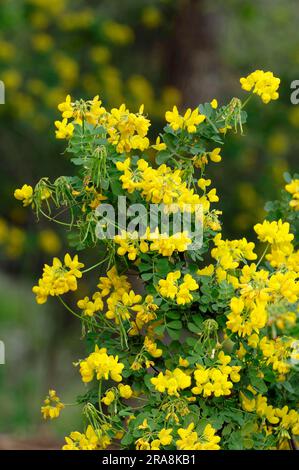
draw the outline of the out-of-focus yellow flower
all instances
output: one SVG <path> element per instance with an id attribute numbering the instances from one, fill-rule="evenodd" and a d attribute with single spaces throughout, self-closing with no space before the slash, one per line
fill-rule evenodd
<path id="1" fill-rule="evenodd" d="M 110 52 L 108 48 L 104 46 L 99 45 L 91 48 L 89 52 L 90 57 L 94 63 L 99 64 L 103 64 L 108 62 L 110 58 Z"/>
<path id="2" fill-rule="evenodd" d="M 68 31 L 72 31 L 89 28 L 92 24 L 94 19 L 94 14 L 93 10 L 89 8 L 87 8 L 77 11 L 72 11 L 66 12 L 61 16 L 59 17 L 58 21 L 59 25 L 63 30 Z"/>
<path id="3" fill-rule="evenodd" d="M 120 45 L 126 45 L 134 41 L 134 32 L 129 26 L 112 21 L 106 21 L 103 26 L 103 31 L 107 39 L 108 39 L 113 43 Z"/>
<path id="4" fill-rule="evenodd" d="M 142 18 L 142 23 L 149 29 L 153 29 L 157 27 L 161 24 L 162 18 L 161 11 L 160 13 L 159 9 L 154 6 L 149 6 L 143 9 L 141 20 Z"/>
<path id="5" fill-rule="evenodd" d="M 52 255 L 56 254 L 60 251 L 61 247 L 61 243 L 58 237 L 55 232 L 49 229 L 48 230 L 44 230 L 40 232 L 39 237 L 39 244 L 42 250 L 47 253 Z"/>
<path id="6" fill-rule="evenodd" d="M 67 55 L 62 53 L 57 53 L 52 56 L 52 60 L 53 66 L 61 80 L 65 81 L 69 85 L 75 83 L 78 77 L 79 73 L 78 64 L 74 59 Z"/>
<path id="7" fill-rule="evenodd" d="M 43 33 L 39 33 L 32 36 L 31 40 L 33 48 L 39 52 L 48 52 L 53 46 L 53 40 L 51 36 L 47 34 Z"/>
<path id="8" fill-rule="evenodd" d="M 20 74 L 17 70 L 13 69 L 5 69 L 1 74 L 1 79 L 5 85 L 6 89 L 18 89 L 21 84 L 22 78 Z"/>
<path id="9" fill-rule="evenodd" d="M 14 45 L 13 44 L 3 40 L 0 40 L 0 59 L 4 61 L 9 60 L 10 60 L 15 57 L 16 53 L 16 49 Z"/>

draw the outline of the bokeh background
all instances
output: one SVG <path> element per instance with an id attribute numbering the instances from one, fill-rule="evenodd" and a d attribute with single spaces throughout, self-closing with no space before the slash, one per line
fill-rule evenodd
<path id="1" fill-rule="evenodd" d="M 0 210 L 0 338 L 6 345 L 6 365 L 0 365 L 0 448 L 47 448 L 59 446 L 63 435 L 79 425 L 79 411 L 70 406 L 55 423 L 43 423 L 39 412 L 40 404 L 49 387 L 55 387 L 65 403 L 71 403 L 82 388 L 78 375 L 72 363 L 84 354 L 84 344 L 80 339 L 80 326 L 53 301 L 41 307 L 36 305 L 30 288 L 38 277 L 43 263 L 64 252 L 67 236 L 42 219 L 38 224 L 30 210 L 24 209 L 12 198 L 13 190 L 24 183 L 33 184 L 43 176 L 57 177 L 62 174 L 71 174 L 72 169 L 63 151 L 63 143 L 55 139 L 53 121 L 58 118 L 57 104 L 69 93 L 74 97 L 90 98 L 99 93 L 106 107 L 119 106 L 123 101 L 135 112 L 142 102 L 153 122 L 151 130 L 152 137 L 163 124 L 165 111 L 176 104 L 183 108 L 217 98 L 221 105 L 233 96 L 242 96 L 238 78 L 258 68 L 271 71 L 282 79 L 281 99 L 266 106 L 254 98 L 249 105 L 249 120 L 244 136 L 227 135 L 222 164 L 210 169 L 221 199 L 219 206 L 223 211 L 225 236 L 252 236 L 252 225 L 262 219 L 265 202 L 278 196 L 285 171 L 298 172 L 298 156 L 299 106 L 290 104 L 290 83 L 299 77 L 299 12 L 297 0 L 212 0 L 50 0 L 0 0 L 0 78 L 6 86 L 6 104 L 0 106 L 1 139 Z M 80 295 L 89 287 L 81 283 Z"/>

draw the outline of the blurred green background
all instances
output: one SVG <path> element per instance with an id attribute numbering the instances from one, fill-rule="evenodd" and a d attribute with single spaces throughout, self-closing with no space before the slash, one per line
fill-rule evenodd
<path id="1" fill-rule="evenodd" d="M 221 105 L 233 96 L 244 96 L 239 85 L 239 78 L 258 68 L 271 71 L 282 79 L 280 100 L 265 106 L 256 98 L 248 106 L 249 118 L 244 137 L 228 134 L 221 164 L 210 169 L 221 199 L 219 206 L 223 213 L 225 235 L 231 237 L 252 236 L 251 226 L 262 219 L 264 202 L 277 196 L 283 183 L 283 171 L 298 172 L 298 153 L 299 107 L 290 104 L 290 83 L 299 77 L 299 10 L 297 0 L 222 1 L 194 0 L 71 0 L 2 0 L 0 4 L 0 78 L 6 86 L 6 104 L 0 106 L 1 139 L 0 258 L 0 338 L 6 345 L 6 365 L 0 365 L 0 448 L 16 445 L 14 439 L 22 439 L 22 445 L 47 447 L 59 445 L 63 435 L 79 424 L 79 410 L 70 406 L 54 424 L 42 423 L 39 410 L 41 402 L 49 387 L 55 387 L 65 403 L 70 403 L 82 389 L 78 375 L 71 363 L 84 355 L 84 344 L 80 339 L 80 327 L 54 301 L 37 307 L 30 288 L 39 276 L 43 263 L 64 252 L 66 235 L 44 221 L 37 223 L 30 211 L 22 208 L 12 197 L 14 189 L 25 183 L 33 184 L 43 176 L 55 177 L 73 172 L 66 156 L 62 154 L 64 143 L 55 140 L 53 121 L 58 118 L 57 104 L 69 93 L 74 97 L 90 98 L 99 93 L 106 107 L 118 106 L 124 101 L 134 112 L 142 102 L 152 120 L 151 135 L 155 135 L 163 124 L 165 111 L 176 104 L 182 108 L 217 98 Z M 80 295 L 88 287 L 82 283 Z"/>

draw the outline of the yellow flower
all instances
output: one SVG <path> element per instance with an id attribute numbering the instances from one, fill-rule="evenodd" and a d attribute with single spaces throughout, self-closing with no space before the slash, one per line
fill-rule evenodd
<path id="1" fill-rule="evenodd" d="M 197 183 L 199 188 L 203 190 L 204 192 L 206 188 L 206 187 L 211 185 L 211 180 L 209 179 L 207 180 L 203 178 L 200 178 Z"/>
<path id="2" fill-rule="evenodd" d="M 23 201 L 23 206 L 25 207 L 31 204 L 33 199 L 33 189 L 30 185 L 24 184 L 21 189 L 16 189 L 14 192 L 14 197 L 18 200 Z"/>
<path id="3" fill-rule="evenodd" d="M 153 357 L 156 358 L 161 357 L 163 352 L 162 349 L 157 348 L 157 347 L 156 343 L 147 336 L 146 336 L 144 340 L 144 347 L 147 352 Z"/>
<path id="4" fill-rule="evenodd" d="M 64 258 L 64 265 L 58 258 L 54 258 L 52 266 L 46 264 L 43 269 L 43 274 L 37 285 L 32 288 L 32 292 L 36 294 L 36 300 L 38 304 L 44 304 L 47 300 L 48 296 L 59 296 L 64 294 L 69 291 L 75 291 L 77 288 L 77 278 L 81 278 L 82 276 L 81 268 L 85 265 L 79 262 L 77 254 L 73 259 L 67 253 Z"/>
<path id="5" fill-rule="evenodd" d="M 150 450 L 151 448 L 151 446 L 149 442 L 141 438 L 135 442 L 136 446 L 136 450 Z"/>
<path id="6" fill-rule="evenodd" d="M 180 271 L 176 271 L 168 273 L 166 279 L 161 279 L 158 284 L 158 290 L 160 294 L 166 298 L 175 299 L 178 305 L 184 305 L 192 301 L 193 297 L 190 292 L 198 289 L 198 283 L 194 280 L 190 274 L 185 275 L 182 283 L 178 285 L 178 279 L 180 279 L 181 275 Z"/>
<path id="7" fill-rule="evenodd" d="M 173 395 L 179 397 L 179 391 L 188 387 L 191 385 L 191 377 L 179 369 L 177 368 L 172 371 L 166 370 L 165 375 L 161 372 L 157 375 L 159 376 L 151 378 L 151 382 L 155 387 L 155 389 L 161 393 L 167 392 L 171 396 Z"/>
<path id="8" fill-rule="evenodd" d="M 292 181 L 285 186 L 286 191 L 292 195 L 292 198 L 289 204 L 291 208 L 297 211 L 299 211 L 299 179 L 293 179 Z"/>
<path id="9" fill-rule="evenodd" d="M 189 361 L 187 359 L 183 358 L 180 355 L 179 360 L 179 365 L 182 367 L 188 367 L 189 365 Z"/>
<path id="10" fill-rule="evenodd" d="M 67 123 L 67 119 L 65 118 L 61 121 L 55 121 L 55 125 L 57 129 L 55 132 L 56 134 L 56 138 L 59 139 L 66 139 L 70 138 L 73 134 L 74 129 L 74 125 L 71 123 Z"/>
<path id="11" fill-rule="evenodd" d="M 271 244 L 275 244 L 288 243 L 294 239 L 294 235 L 289 233 L 290 228 L 290 224 L 279 219 L 278 221 L 274 221 L 270 222 L 266 220 L 261 224 L 255 224 L 254 229 L 258 236 L 259 240 L 263 242 L 267 242 Z"/>
<path id="12" fill-rule="evenodd" d="M 44 419 L 51 419 L 58 418 L 62 409 L 66 406 L 62 403 L 57 395 L 55 390 L 49 390 L 49 394 L 48 395 L 44 401 L 44 406 L 41 407 L 41 412 L 43 416 Z"/>
<path id="13" fill-rule="evenodd" d="M 163 142 L 161 142 L 161 139 L 159 135 L 156 140 L 156 143 L 151 147 L 158 151 L 165 150 L 166 148 L 166 144 Z"/>
<path id="14" fill-rule="evenodd" d="M 95 429 L 89 424 L 85 433 L 81 433 L 76 431 L 71 433 L 69 437 L 65 437 L 66 444 L 61 448 L 64 450 L 102 450 L 107 448 L 111 443 L 111 439 L 107 433 L 107 426 L 105 425 L 100 429 Z"/>
<path id="15" fill-rule="evenodd" d="M 212 276 L 215 270 L 214 265 L 210 264 L 204 268 L 198 270 L 197 273 L 200 276 Z"/>
<path id="16" fill-rule="evenodd" d="M 82 381 L 86 383 L 92 381 L 95 375 L 98 381 L 102 379 L 107 380 L 110 378 L 116 382 L 121 382 L 122 378 L 121 374 L 124 367 L 124 364 L 118 362 L 118 356 L 108 355 L 106 348 L 99 349 L 97 345 L 94 352 L 89 355 L 86 359 L 80 362 L 80 373 L 82 377 Z"/>
<path id="17" fill-rule="evenodd" d="M 133 394 L 133 392 L 132 388 L 128 385 L 119 384 L 118 386 L 119 392 L 121 397 L 127 399 L 131 398 Z"/>
<path id="18" fill-rule="evenodd" d="M 183 128 L 184 119 L 180 115 L 176 106 L 174 106 L 172 111 L 167 111 L 165 115 L 165 118 L 167 122 L 169 122 L 172 129 L 176 131 L 177 130 Z"/>
<path id="19" fill-rule="evenodd" d="M 223 159 L 222 158 L 220 154 L 221 148 L 215 148 L 213 151 L 208 153 L 209 157 L 210 157 L 211 161 L 218 163 L 219 162 Z"/>
<path id="20" fill-rule="evenodd" d="M 169 123 L 173 130 L 186 129 L 190 133 L 196 132 L 197 128 L 196 126 L 203 122 L 205 120 L 205 116 L 200 114 L 197 108 L 192 111 L 189 107 L 183 116 L 180 115 L 176 106 L 174 106 L 172 111 L 167 111 L 165 115 L 165 120 Z"/>
<path id="21" fill-rule="evenodd" d="M 115 399 L 115 395 L 113 391 L 111 390 L 110 390 L 106 392 L 105 397 L 104 396 L 101 400 L 105 405 L 109 406 Z"/>
<path id="22" fill-rule="evenodd" d="M 218 103 L 217 99 L 213 99 L 210 104 L 212 105 L 210 106 L 214 109 L 217 109 L 218 105 Z"/>
<path id="23" fill-rule="evenodd" d="M 180 427 L 177 432 L 181 439 L 177 440 L 176 443 L 177 449 L 182 450 L 218 450 L 221 448 L 218 444 L 220 441 L 220 437 L 215 435 L 216 431 L 209 423 L 204 430 L 202 435 L 198 437 L 198 433 L 194 431 L 194 423 L 192 423 L 185 429 Z"/>
<path id="24" fill-rule="evenodd" d="M 83 315 L 89 316 L 91 317 L 95 315 L 98 311 L 102 311 L 104 307 L 104 306 L 101 294 L 97 292 L 93 294 L 92 300 L 91 300 L 86 296 L 85 298 L 78 301 L 77 304 L 78 307 L 83 310 Z"/>
<path id="25" fill-rule="evenodd" d="M 162 445 L 168 445 L 172 442 L 172 438 L 171 434 L 173 430 L 171 429 L 173 428 L 169 429 L 162 428 L 160 432 L 158 433 L 158 437 Z"/>
<path id="26" fill-rule="evenodd" d="M 242 77 L 240 80 L 242 87 L 245 91 L 251 91 L 261 97 L 262 101 L 266 104 L 273 100 L 277 100 L 279 97 L 278 90 L 280 83 L 280 79 L 274 76 L 272 72 L 265 72 L 261 70 L 257 70 L 246 77 Z"/>
<path id="27" fill-rule="evenodd" d="M 62 118 L 66 118 L 68 119 L 72 117 L 73 115 L 73 108 L 70 95 L 67 95 L 65 101 L 65 102 L 60 103 L 58 106 L 59 112 L 60 110 L 62 114 Z"/>
<path id="28" fill-rule="evenodd" d="M 141 425 L 138 426 L 138 429 L 142 429 L 143 430 L 149 428 L 148 421 L 147 423 L 147 419 L 144 419 Z"/>

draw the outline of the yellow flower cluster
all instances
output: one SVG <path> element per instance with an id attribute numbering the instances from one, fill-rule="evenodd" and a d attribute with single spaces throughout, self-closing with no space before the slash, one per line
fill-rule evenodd
<path id="1" fill-rule="evenodd" d="M 82 381 L 86 383 L 92 381 L 95 375 L 98 381 L 99 380 L 103 379 L 107 380 L 111 378 L 114 382 L 121 382 L 122 378 L 121 374 L 124 367 L 124 364 L 118 362 L 118 356 L 107 355 L 107 349 L 103 348 L 99 349 L 98 346 L 95 346 L 95 351 L 89 355 L 86 359 L 80 362 L 80 373 L 82 377 Z"/>
<path id="2" fill-rule="evenodd" d="M 25 207 L 31 204 L 33 199 L 33 189 L 30 185 L 24 184 L 21 189 L 16 189 L 14 192 L 14 197 L 18 200 L 22 201 L 23 202 L 23 206 Z"/>
<path id="3" fill-rule="evenodd" d="M 49 394 L 48 395 L 44 401 L 44 406 L 41 407 L 41 412 L 42 414 L 44 419 L 51 419 L 58 418 L 62 409 L 63 409 L 65 405 L 61 402 L 59 397 L 57 395 L 55 390 L 49 390 Z"/>
<path id="4" fill-rule="evenodd" d="M 158 348 L 156 343 L 148 336 L 146 336 L 144 340 L 144 347 L 147 352 L 153 357 L 156 358 L 161 357 L 163 353 L 162 349 Z"/>
<path id="5" fill-rule="evenodd" d="M 254 260 L 258 257 L 254 252 L 255 246 L 253 242 L 248 242 L 245 238 L 238 240 L 223 240 L 220 233 L 214 237 L 215 248 L 211 249 L 211 256 L 217 260 L 216 277 L 219 282 L 226 280 L 232 284 L 235 288 L 238 287 L 238 278 L 232 274 L 230 274 L 226 271 L 233 270 L 239 267 L 240 263 L 245 260 Z"/>
<path id="6" fill-rule="evenodd" d="M 163 256 L 167 256 L 168 257 L 172 256 L 174 252 L 182 252 L 186 251 L 191 243 L 191 239 L 186 231 L 176 233 L 170 236 L 165 234 L 161 234 L 160 235 L 158 231 L 151 235 L 153 241 L 150 246 L 150 251 L 156 251 Z"/>
<path id="7" fill-rule="evenodd" d="M 292 338 L 284 337 L 279 337 L 273 340 L 268 338 L 265 336 L 259 341 L 259 347 L 267 361 L 267 364 L 271 365 L 274 371 L 276 371 L 281 374 L 281 378 L 290 371 L 291 367 L 291 359 L 298 361 L 299 357 L 298 343 Z"/>
<path id="8" fill-rule="evenodd" d="M 130 311 L 134 307 L 142 301 L 142 296 L 136 293 L 132 290 L 128 291 L 130 292 L 126 292 L 121 295 L 116 291 L 107 299 L 107 307 L 108 309 L 106 313 L 106 317 L 111 320 L 114 320 L 116 324 L 120 324 L 123 320 L 129 320 L 131 316 Z"/>
<path id="9" fill-rule="evenodd" d="M 84 119 L 91 124 L 96 125 L 100 117 L 104 115 L 107 111 L 101 106 L 101 102 L 98 95 L 93 98 L 93 100 L 89 100 L 83 103 L 81 102 L 71 102 L 71 96 L 67 95 L 65 102 L 60 103 L 58 106 L 59 111 L 62 113 L 62 121 L 55 121 L 56 131 L 56 138 L 61 139 L 66 139 L 70 138 L 73 134 L 74 128 L 74 123 L 81 125 Z M 68 119 L 70 119 L 73 118 L 72 122 L 68 123 Z"/>
<path id="10" fill-rule="evenodd" d="M 129 152 L 138 149 L 142 151 L 149 147 L 149 140 L 146 136 L 151 123 L 143 114 L 143 104 L 140 108 L 137 114 L 132 113 L 126 108 L 125 104 L 122 104 L 119 109 L 115 108 L 108 115 L 104 124 L 108 131 L 109 136 L 108 141 L 112 143 L 115 146 L 118 153 Z"/>
<path id="11" fill-rule="evenodd" d="M 283 272 L 279 271 L 271 273 L 263 269 L 258 270 L 255 263 L 250 265 L 245 265 L 242 269 L 238 285 L 240 292 L 239 297 L 235 296 L 231 299 L 230 306 L 230 312 L 227 317 L 228 319 L 226 326 L 232 331 L 242 337 L 250 335 L 254 332 L 259 333 L 259 330 L 265 327 L 268 321 L 272 323 L 272 311 L 274 316 L 277 308 L 281 305 L 285 308 L 286 302 L 291 304 L 297 301 L 299 297 L 298 273 L 291 271 L 287 271 Z"/>
<path id="12" fill-rule="evenodd" d="M 114 238 L 115 243 L 119 245 L 117 251 L 118 255 L 123 256 L 128 254 L 128 258 L 132 261 L 135 261 L 139 253 L 146 253 L 149 251 L 156 251 L 163 256 L 171 257 L 174 252 L 182 252 L 186 251 L 191 243 L 191 240 L 187 232 L 179 232 L 172 235 L 168 235 L 165 233 L 160 234 L 158 229 L 151 233 L 148 227 L 145 234 L 141 236 L 136 232 L 130 232 L 122 231 L 120 235 L 116 235 Z"/>
<path id="13" fill-rule="evenodd" d="M 78 301 L 77 304 L 78 307 L 83 310 L 83 315 L 92 317 L 98 312 L 103 310 L 104 306 L 103 300 L 101 295 L 99 292 L 95 292 L 92 297 L 91 301 L 87 295 L 85 298 Z"/>
<path id="14" fill-rule="evenodd" d="M 290 228 L 290 224 L 288 222 L 284 222 L 280 219 L 281 220 L 270 222 L 266 220 L 261 224 L 255 224 L 254 229 L 258 236 L 258 239 L 263 242 L 268 242 L 269 244 L 273 244 L 278 245 L 288 243 L 294 239 L 294 235 L 289 233 Z"/>
<path id="15" fill-rule="evenodd" d="M 213 395 L 217 397 L 230 395 L 233 387 L 233 382 L 240 382 L 240 377 L 239 372 L 242 368 L 239 366 L 230 366 L 231 358 L 230 356 L 226 355 L 221 351 L 218 356 L 219 365 L 215 367 L 205 367 L 201 365 L 197 365 L 197 369 L 194 372 L 194 378 L 196 382 L 196 386 L 192 388 L 192 393 L 196 395 L 202 394 L 205 398 Z"/>
<path id="16" fill-rule="evenodd" d="M 145 438 L 140 438 L 135 442 L 137 451 L 138 450 L 159 450 L 161 445 L 165 446 L 170 445 L 173 439 L 172 436 L 173 429 L 171 427 L 170 429 L 162 428 L 157 434 L 157 438 L 150 442 Z M 139 427 L 139 429 L 146 429 L 148 428 L 148 424 L 146 418 L 143 423 Z"/>
<path id="17" fill-rule="evenodd" d="M 295 250 L 294 246 L 291 242 L 287 243 L 275 244 L 271 245 L 271 252 L 266 255 L 266 258 L 270 263 L 273 268 L 277 268 L 283 271 L 288 270 L 297 273 L 299 272 L 299 250 Z"/>
<path id="18" fill-rule="evenodd" d="M 268 323 L 270 327 L 274 322 L 278 328 L 282 330 L 283 330 L 288 327 L 294 326 L 296 324 L 297 316 L 295 312 L 291 312 L 291 311 L 287 312 L 283 312 L 279 313 L 274 311 L 270 316 Z"/>
<path id="19" fill-rule="evenodd" d="M 33 293 L 36 294 L 36 300 L 38 304 L 42 304 L 46 302 L 49 296 L 59 296 L 68 292 L 69 291 L 75 291 L 77 288 L 77 278 L 82 278 L 82 273 L 80 270 L 85 264 L 78 262 L 78 255 L 75 255 L 73 260 L 69 254 L 66 254 L 64 258 L 64 264 L 58 258 L 54 258 L 52 266 L 46 264 L 43 269 L 43 274 L 41 279 L 39 279 L 38 284 L 32 288 Z"/>
<path id="20" fill-rule="evenodd" d="M 222 158 L 221 154 L 220 156 L 221 149 L 222 148 L 218 147 L 212 150 L 213 151 L 203 153 L 194 157 L 193 158 L 193 163 L 195 167 L 195 168 L 199 168 L 203 170 L 208 163 L 210 158 L 211 162 L 217 163 L 221 162 Z M 203 189 L 201 185 L 204 180 L 201 177 L 197 185 Z M 209 181 L 211 180 L 206 180 Z"/>
<path id="21" fill-rule="evenodd" d="M 299 179 L 295 179 L 293 180 L 285 186 L 286 191 L 292 195 L 292 198 L 290 202 L 289 203 L 290 207 L 296 211 L 299 211 Z"/>
<path id="22" fill-rule="evenodd" d="M 143 304 L 133 305 L 132 309 L 136 314 L 135 319 L 131 323 L 131 327 L 129 331 L 129 335 L 132 336 L 140 334 L 144 326 L 150 322 L 156 319 L 156 313 L 154 313 L 158 310 L 158 306 L 153 301 L 154 299 L 152 295 L 147 295 L 144 300 Z"/>
<path id="23" fill-rule="evenodd" d="M 169 298 L 176 301 L 177 305 L 184 305 L 191 302 L 193 300 L 193 296 L 190 292 L 199 289 L 198 283 L 194 280 L 190 274 L 185 274 L 182 282 L 178 285 L 178 281 L 182 275 L 180 271 L 176 271 L 168 273 L 166 279 L 161 279 L 158 284 L 158 292 L 164 297 Z"/>
<path id="24" fill-rule="evenodd" d="M 149 147 L 150 143 L 146 136 L 151 123 L 143 114 L 143 104 L 140 108 L 138 113 L 134 114 L 127 109 L 124 103 L 118 108 L 114 108 L 109 112 L 103 107 L 98 95 L 91 100 L 83 102 L 72 102 L 69 94 L 65 101 L 59 104 L 58 107 L 62 114 L 62 121 L 55 121 L 56 131 L 56 137 L 59 139 L 70 138 L 74 130 L 74 123 L 82 125 L 83 119 L 95 126 L 103 126 L 106 130 L 108 134 L 108 141 L 114 145 L 118 153 L 128 152 L 138 149 L 142 151 Z M 68 123 L 72 117 L 73 121 Z"/>
<path id="25" fill-rule="evenodd" d="M 91 425 L 88 425 L 85 433 L 81 433 L 76 431 L 72 432 L 69 437 L 65 437 L 66 444 L 63 446 L 62 450 L 102 450 L 107 448 L 111 443 L 111 438 L 108 436 L 107 431 L 109 428 L 109 426 L 104 424 L 101 430 L 99 428 L 95 431 Z"/>
<path id="26" fill-rule="evenodd" d="M 250 74 L 246 77 L 242 77 L 240 80 L 242 87 L 245 91 L 251 91 L 261 97 L 262 101 L 266 104 L 273 100 L 277 100 L 279 97 L 278 90 L 280 83 L 280 79 L 274 76 L 272 72 L 265 72 L 261 70 L 256 70 Z"/>
<path id="27" fill-rule="evenodd" d="M 137 335 L 141 333 L 143 326 L 156 318 L 155 311 L 159 308 L 153 301 L 153 296 L 147 295 L 143 300 L 141 295 L 136 295 L 132 289 L 130 283 L 125 275 L 119 275 L 115 266 L 107 272 L 107 276 L 99 278 L 99 282 L 97 286 L 99 290 L 92 295 L 93 302 L 87 297 L 78 301 L 78 307 L 82 309 L 84 315 L 92 316 L 99 311 L 104 311 L 104 301 L 107 307 L 105 315 L 109 320 L 114 320 L 117 325 L 126 320 L 130 320 L 130 328 L 128 332 L 130 336 Z"/>
<path id="28" fill-rule="evenodd" d="M 194 431 L 195 423 L 191 423 L 186 429 L 182 428 L 178 429 L 178 434 L 180 438 L 176 443 L 177 449 L 182 450 L 219 450 L 220 448 L 219 444 L 220 440 L 220 437 L 216 435 L 216 431 L 209 423 L 205 428 L 202 435 L 198 436 L 198 433 Z"/>
<path id="29" fill-rule="evenodd" d="M 186 129 L 188 133 L 193 133 L 197 131 L 197 126 L 205 120 L 205 115 L 200 114 L 198 109 L 191 110 L 190 108 L 187 109 L 184 116 L 180 115 L 176 106 L 174 106 L 172 111 L 167 111 L 165 115 L 165 120 L 169 123 L 171 128 L 175 131 L 182 129 Z"/>
<path id="30" fill-rule="evenodd" d="M 127 232 L 122 230 L 120 235 L 116 235 L 114 238 L 114 242 L 119 246 L 117 250 L 117 254 L 121 256 L 127 255 L 129 260 L 135 261 L 139 253 L 144 253 L 148 252 L 150 248 L 148 241 L 149 237 L 146 236 L 146 234 L 140 237 L 137 231 L 131 232 Z"/>
<path id="31" fill-rule="evenodd" d="M 165 209 L 168 213 L 182 211 L 195 212 L 196 205 L 200 204 L 200 198 L 198 194 L 194 194 L 194 190 L 187 187 L 187 183 L 183 181 L 183 174 L 181 170 L 174 170 L 163 163 L 157 168 L 153 168 L 143 159 L 138 160 L 136 169 L 131 168 L 131 159 L 127 158 L 124 162 L 116 162 L 117 169 L 123 173 L 120 177 L 123 188 L 132 194 L 135 190 L 140 191 L 142 197 L 148 202 L 158 204 L 162 203 L 166 206 Z"/>
<path id="32" fill-rule="evenodd" d="M 115 266 L 113 266 L 107 273 L 107 275 L 99 278 L 99 284 L 96 286 L 100 289 L 102 297 L 105 297 L 111 293 L 117 292 L 121 295 L 129 290 L 131 286 L 127 279 L 127 276 L 123 275 L 119 275 Z"/>
<path id="33" fill-rule="evenodd" d="M 289 410 L 288 406 L 284 406 L 283 408 L 275 408 L 271 405 L 268 405 L 268 401 L 266 397 L 259 394 L 254 399 L 250 399 L 242 393 L 240 395 L 242 407 L 245 411 L 251 412 L 255 411 L 259 417 L 266 418 L 269 423 L 283 430 L 290 430 L 292 434 L 297 435 L 299 434 L 299 414 L 294 410 Z M 249 387 L 251 392 L 256 396 L 256 393 L 252 387 Z"/>
<path id="34" fill-rule="evenodd" d="M 118 385 L 118 390 L 114 388 L 115 389 L 110 389 L 106 391 L 105 396 L 100 400 L 107 406 L 108 406 L 115 401 L 115 400 L 118 395 L 122 398 L 127 399 L 131 398 L 133 394 L 133 390 L 132 389 L 129 385 L 119 384 Z"/>
<path id="35" fill-rule="evenodd" d="M 226 325 L 231 331 L 235 333 L 237 332 L 239 336 L 243 337 L 247 335 L 251 335 L 253 331 L 257 332 L 265 326 L 267 322 L 268 317 L 266 309 L 266 303 L 255 299 L 248 298 L 245 302 L 242 298 L 238 297 L 233 297 L 230 303 L 230 307 L 231 311 L 227 316 L 228 321 L 227 321 Z"/>
<path id="36" fill-rule="evenodd" d="M 270 263 L 273 268 L 277 268 L 283 271 L 289 271 L 288 278 L 295 278 L 294 273 L 299 273 L 299 251 L 295 249 L 293 243 L 294 235 L 290 233 L 290 226 L 288 222 L 282 222 L 280 219 L 278 222 L 274 221 L 272 222 L 264 221 L 263 224 L 258 224 L 254 227 L 259 239 L 263 242 L 268 242 L 271 248 L 271 252 L 266 255 L 266 258 Z"/>
<path id="37" fill-rule="evenodd" d="M 181 370 L 181 369 L 177 368 L 172 371 L 166 370 L 164 375 L 161 371 L 157 377 L 151 378 L 151 382 L 155 387 L 155 389 L 161 393 L 167 392 L 167 394 L 171 396 L 175 396 L 179 397 L 179 391 L 188 387 L 190 387 L 191 383 L 191 377 Z"/>

